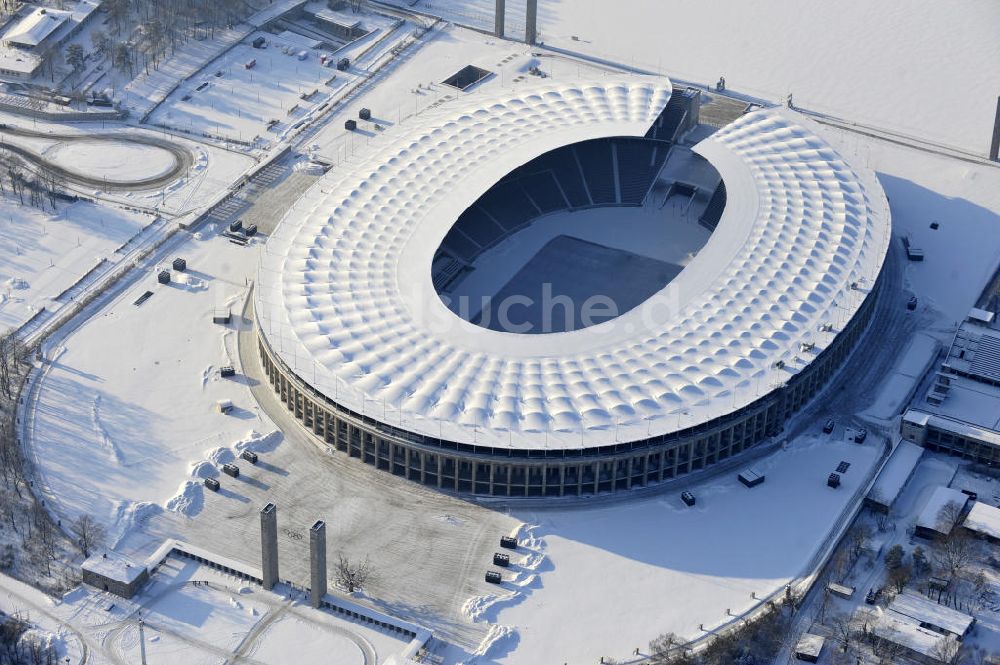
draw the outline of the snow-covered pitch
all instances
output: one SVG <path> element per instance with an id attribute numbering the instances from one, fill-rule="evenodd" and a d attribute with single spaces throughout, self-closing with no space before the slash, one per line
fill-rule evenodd
<path id="1" fill-rule="evenodd" d="M 420 434 L 481 446 L 524 448 L 599 446 L 665 434 L 741 409 L 801 371 L 831 343 L 859 309 L 879 275 L 890 237 L 888 205 L 872 172 L 851 165 L 816 134 L 814 124 L 788 110 L 772 109 L 749 113 L 693 148 L 720 172 L 728 189 L 728 204 L 717 229 L 703 250 L 672 283 L 641 305 L 613 321 L 568 333 L 525 336 L 486 330 L 457 318 L 441 303 L 431 281 L 432 256 L 460 213 L 497 180 L 519 165 L 557 147 L 596 137 L 645 134 L 667 102 L 672 89 L 664 79 L 633 77 L 578 84 L 553 84 L 492 96 L 466 96 L 401 128 L 393 142 L 351 170 L 353 175 L 333 174 L 279 225 L 262 260 L 256 298 L 260 329 L 276 355 L 299 377 L 338 404 Z"/>

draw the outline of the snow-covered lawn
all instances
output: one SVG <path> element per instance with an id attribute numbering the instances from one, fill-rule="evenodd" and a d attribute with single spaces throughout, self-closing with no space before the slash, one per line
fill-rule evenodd
<path id="1" fill-rule="evenodd" d="M 154 220 L 152 216 L 85 202 L 68 203 L 60 201 L 54 214 L 49 206 L 44 210 L 21 204 L 9 191 L 6 196 L 0 196 L 0 311 L 0 330 L 20 326 L 105 259 L 111 257 L 116 250 Z"/>
<path id="2" fill-rule="evenodd" d="M 256 245 L 240 248 L 208 229 L 181 247 L 188 266 L 185 273 L 174 272 L 171 285 L 157 285 L 155 270 L 144 276 L 48 355 L 50 363 L 43 377 L 37 404 L 33 411 L 34 455 L 46 459 L 40 470 L 45 490 L 64 517 L 85 512 L 108 526 L 113 542 L 135 523 L 166 507 L 190 514 L 200 510 L 201 481 L 192 465 L 201 460 L 234 456 L 227 448 L 242 438 L 246 446 L 262 440 L 257 434 L 273 431 L 270 421 L 258 412 L 242 376 L 222 379 L 218 368 L 239 363 L 234 349 L 236 328 L 256 254 Z M 220 305 L 232 308 L 234 325 L 212 324 L 212 312 Z M 214 408 L 220 399 L 232 399 L 236 408 L 227 416 Z M 154 294 L 139 307 L 132 303 L 148 289 Z"/>
<path id="3" fill-rule="evenodd" d="M 807 573 L 812 559 L 878 458 L 878 441 L 860 445 L 842 440 L 806 437 L 752 465 L 767 476 L 765 483 L 750 490 L 737 481 L 737 470 L 689 488 L 696 496 L 697 506 L 688 509 L 679 499 L 680 490 L 657 497 L 605 505 L 513 511 L 526 525 L 526 548 L 514 556 L 508 579 L 497 594 L 472 598 L 464 606 L 470 619 L 497 624 L 482 649 L 491 660 L 512 664 L 548 662 L 596 662 L 602 656 L 625 658 L 637 647 L 645 653 L 650 640 L 667 631 L 692 639 L 728 621 L 727 612 L 742 614 L 793 579 Z M 851 463 L 838 490 L 826 486 L 827 476 L 843 461 Z"/>
<path id="4" fill-rule="evenodd" d="M 661 0 L 626 0 L 610 3 L 581 3 L 577 0 L 538 0 L 538 39 L 549 45 L 711 86 L 723 75 L 730 90 L 782 102 L 791 93 L 799 106 L 961 147 L 984 155 L 988 151 L 1000 84 L 1000 69 L 983 66 L 1000 60 L 1000 42 L 994 38 L 1000 10 L 993 0 L 975 0 L 961 4 L 961 9 L 935 0 L 893 1 L 874 4 L 862 0 L 810 5 L 807 12 L 794 0 L 665 3 Z M 493 28 L 494 0 L 421 0 L 413 8 L 489 30 Z M 523 39 L 524 3 L 507 2 L 508 38 Z M 409 6 L 411 0 L 390 0 L 394 5 Z"/>

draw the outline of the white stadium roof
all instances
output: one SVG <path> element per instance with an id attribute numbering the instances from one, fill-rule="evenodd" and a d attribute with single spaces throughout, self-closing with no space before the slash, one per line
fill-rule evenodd
<path id="1" fill-rule="evenodd" d="M 595 82 L 521 87 L 495 95 L 469 94 L 415 117 L 380 137 L 384 144 L 363 159 L 334 170 L 294 206 L 270 239 L 262 260 L 255 299 L 259 324 L 275 353 L 306 382 L 340 404 L 409 431 L 481 446 L 528 448 L 573 448 L 615 444 L 679 430 L 745 406 L 789 379 L 832 342 L 836 334 L 857 310 L 881 269 L 890 237 L 888 203 L 872 172 L 853 168 L 814 133 L 814 123 L 783 109 L 762 110 L 744 116 L 694 147 L 721 173 L 729 199 L 717 229 L 702 250 L 672 282 L 646 302 L 614 320 L 573 332 L 521 335 L 492 331 L 457 318 L 440 300 L 431 281 L 431 261 L 444 236 L 467 207 L 509 171 L 556 147 L 599 137 L 644 135 L 666 104 L 672 89 L 663 78 L 632 77 Z"/>

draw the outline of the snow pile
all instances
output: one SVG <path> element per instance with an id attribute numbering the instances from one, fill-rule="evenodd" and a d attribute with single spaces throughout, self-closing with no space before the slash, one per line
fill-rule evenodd
<path id="1" fill-rule="evenodd" d="M 251 430 L 247 435 L 233 444 L 233 449 L 238 453 L 245 451 L 264 453 L 274 450 L 282 440 L 283 436 L 280 430 L 275 430 L 268 433 L 264 434 Z"/>
<path id="2" fill-rule="evenodd" d="M 204 500 L 203 489 L 203 482 L 189 481 L 185 481 L 178 490 L 177 494 L 169 499 L 165 505 L 166 510 L 188 517 L 192 517 L 200 513 L 203 507 Z"/>

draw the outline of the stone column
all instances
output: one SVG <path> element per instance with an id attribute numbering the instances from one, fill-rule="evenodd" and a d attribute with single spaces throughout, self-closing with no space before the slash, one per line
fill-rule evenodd
<path id="1" fill-rule="evenodd" d="M 318 519 L 310 529 L 310 560 L 311 582 L 311 605 L 315 608 L 319 608 L 327 591 L 327 560 L 326 537 L 326 525 L 324 521 Z"/>
<path id="2" fill-rule="evenodd" d="M 260 511 L 262 557 L 262 577 L 263 587 L 268 590 L 272 589 L 278 580 L 277 510 L 275 503 L 268 503 Z"/>

